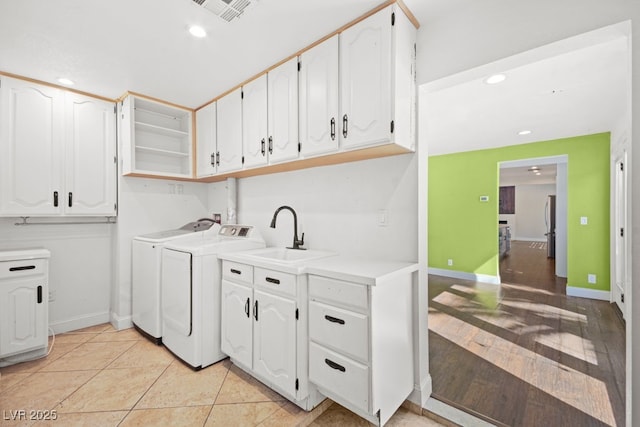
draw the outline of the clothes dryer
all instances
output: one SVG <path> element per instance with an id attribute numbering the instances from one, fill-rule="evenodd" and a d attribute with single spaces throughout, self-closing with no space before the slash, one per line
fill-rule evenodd
<path id="1" fill-rule="evenodd" d="M 162 231 L 135 237 L 132 243 L 132 320 L 135 328 L 158 345 L 162 342 L 161 296 L 160 280 L 161 276 L 161 249 L 168 242 L 184 241 L 192 239 L 201 239 L 207 236 L 216 236 L 221 226 L 208 218 L 203 218 L 196 221 L 188 223 L 178 229 Z"/>
<path id="2" fill-rule="evenodd" d="M 175 355 L 195 369 L 203 368 L 227 357 L 221 350 L 221 299 L 222 261 L 217 257 L 220 253 L 262 248 L 266 246 L 262 237 L 255 227 L 243 225 L 223 225 L 215 238 L 174 242 L 166 244 L 162 252 L 162 314 L 163 344 Z"/>

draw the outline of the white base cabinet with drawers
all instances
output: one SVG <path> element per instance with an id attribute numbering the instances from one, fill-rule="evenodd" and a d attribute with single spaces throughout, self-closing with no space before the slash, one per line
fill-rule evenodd
<path id="1" fill-rule="evenodd" d="M 306 306 L 307 298 L 307 278 L 305 274 L 297 275 L 224 260 L 223 265 L 223 274 L 221 304 L 221 349 L 237 365 L 305 410 L 310 410 L 321 402 L 324 398 L 314 387 L 308 384 L 308 347 Z"/>
<path id="2" fill-rule="evenodd" d="M 6 250 L 0 252 L 0 367 L 32 359 L 46 355 L 48 344 L 48 260 L 50 256 L 49 251 L 43 249 Z"/>
<path id="3" fill-rule="evenodd" d="M 309 381 L 317 386 L 321 393 L 373 423 L 377 425 L 384 425 L 414 389 L 413 372 L 412 274 L 395 275 L 370 285 L 310 274 L 308 279 L 309 305 Z"/>

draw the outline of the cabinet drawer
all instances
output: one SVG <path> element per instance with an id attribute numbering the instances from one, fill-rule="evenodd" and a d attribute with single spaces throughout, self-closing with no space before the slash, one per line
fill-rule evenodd
<path id="1" fill-rule="evenodd" d="M 40 259 L 32 259 L 30 260 L 21 260 L 0 262 L 0 279 L 10 279 L 14 278 L 38 275 L 46 275 L 46 260 Z"/>
<path id="2" fill-rule="evenodd" d="M 361 364 L 328 349 L 315 343 L 311 342 L 309 350 L 309 380 L 325 390 L 342 398 L 347 402 L 357 407 L 366 412 L 369 412 L 369 397 L 370 393 L 369 370 L 368 366 Z"/>
<path id="3" fill-rule="evenodd" d="M 251 284 L 253 280 L 253 267 L 249 265 L 228 261 L 223 261 L 222 267 L 223 271 L 222 273 L 223 277 L 233 281 L 246 283 Z"/>
<path id="4" fill-rule="evenodd" d="M 320 276 L 309 275 L 309 296 L 313 299 L 317 299 L 338 304 L 338 305 L 358 308 L 364 310 L 368 310 L 368 287 L 364 285 L 360 285 Z"/>
<path id="5" fill-rule="evenodd" d="M 296 276 L 292 274 L 256 267 L 254 274 L 254 284 L 266 289 L 273 290 L 287 294 L 287 295 L 296 296 Z"/>
<path id="6" fill-rule="evenodd" d="M 310 339 L 333 348 L 339 351 L 364 362 L 368 361 L 369 348 L 368 341 L 369 334 L 368 321 L 368 316 L 358 313 L 341 309 L 336 307 L 320 303 L 312 300 L 309 304 L 309 333 Z"/>

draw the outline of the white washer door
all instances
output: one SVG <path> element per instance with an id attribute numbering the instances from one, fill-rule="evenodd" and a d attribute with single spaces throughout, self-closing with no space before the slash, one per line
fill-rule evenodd
<path id="1" fill-rule="evenodd" d="M 162 256 L 162 307 L 163 325 L 175 331 L 180 335 L 191 336 L 192 330 L 192 254 L 164 248 Z"/>

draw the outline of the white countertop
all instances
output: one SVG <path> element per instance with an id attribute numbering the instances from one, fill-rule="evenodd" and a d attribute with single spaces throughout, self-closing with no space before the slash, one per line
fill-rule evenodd
<path id="1" fill-rule="evenodd" d="M 390 279 L 395 275 L 412 273 L 418 270 L 418 264 L 413 262 L 391 261 L 377 259 L 357 258 L 337 254 L 312 260 L 287 263 L 282 263 L 258 258 L 251 256 L 251 252 L 260 252 L 258 251 L 247 251 L 224 253 L 217 255 L 221 259 L 293 274 L 313 274 L 356 283 L 372 286 L 378 285 L 384 281 Z"/>
<path id="2" fill-rule="evenodd" d="M 20 249 L 0 249 L 0 262 L 9 261 L 50 258 L 50 253 L 47 249 L 41 248 L 24 248 Z"/>

